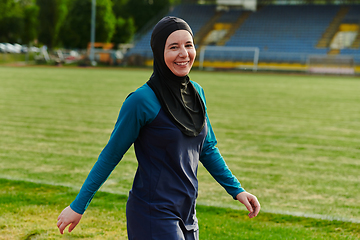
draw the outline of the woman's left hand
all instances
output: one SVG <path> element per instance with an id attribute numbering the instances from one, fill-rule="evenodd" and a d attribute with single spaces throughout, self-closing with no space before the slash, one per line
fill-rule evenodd
<path id="1" fill-rule="evenodd" d="M 240 192 L 236 197 L 237 200 L 244 204 L 250 213 L 248 214 L 249 218 L 252 218 L 257 216 L 260 210 L 260 204 L 256 197 L 256 196 L 253 195 L 247 192 Z"/>

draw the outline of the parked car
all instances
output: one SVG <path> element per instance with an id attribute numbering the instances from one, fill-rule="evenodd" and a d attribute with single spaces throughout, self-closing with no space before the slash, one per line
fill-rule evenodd
<path id="1" fill-rule="evenodd" d="M 0 52 L 6 52 L 6 47 L 4 43 L 0 43 Z"/>
<path id="2" fill-rule="evenodd" d="M 7 43 L 0 43 L 0 52 L 9 53 L 25 53 L 29 51 L 30 52 L 39 53 L 40 51 L 40 49 L 39 48 L 34 46 L 30 47 L 27 47 L 27 45 L 21 45 L 17 43 L 13 44 Z"/>
<path id="3" fill-rule="evenodd" d="M 6 52 L 11 53 L 20 53 L 21 51 L 18 47 L 13 45 L 14 44 L 6 43 L 5 42 Z"/>
<path id="4" fill-rule="evenodd" d="M 23 53 L 27 53 L 28 52 L 28 48 L 27 45 L 22 45 L 21 48 L 21 52 Z"/>
<path id="5" fill-rule="evenodd" d="M 19 44 L 15 43 L 14 45 L 13 43 L 13 47 L 16 53 L 21 53 L 22 51 L 22 46 Z"/>

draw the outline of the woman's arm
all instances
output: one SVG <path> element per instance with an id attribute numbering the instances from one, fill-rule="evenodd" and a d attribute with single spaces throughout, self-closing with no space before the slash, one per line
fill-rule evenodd
<path id="1" fill-rule="evenodd" d="M 235 199 L 238 194 L 245 191 L 241 186 L 240 182 L 238 180 L 232 173 L 225 162 L 217 147 L 216 146 L 217 142 L 208 117 L 206 118 L 208 130 L 207 134 L 200 157 L 200 160 L 204 166 L 208 171 L 221 186 Z"/>
<path id="2" fill-rule="evenodd" d="M 151 122 L 156 116 L 160 109 L 156 97 L 150 88 L 146 85 L 144 85 L 135 92 L 129 95 L 123 104 L 113 131 L 107 144 L 99 156 L 97 161 L 91 170 L 75 200 L 68 207 L 63 210 L 58 219 L 58 226 L 61 234 L 68 224 L 72 224 L 70 231 L 77 225 L 82 215 L 90 203 L 95 194 L 111 173 L 116 166 L 120 161 L 125 153 L 136 139 L 138 137 L 141 127 Z"/>
<path id="3" fill-rule="evenodd" d="M 226 164 L 217 147 L 216 148 L 217 141 L 211 125 L 207 113 L 206 118 L 208 130 L 207 134 L 200 157 L 200 160 L 204 166 L 219 184 L 224 187 L 227 192 L 235 199 L 239 201 L 244 204 L 249 211 L 249 217 L 252 218 L 258 215 L 260 208 L 260 204 L 255 196 L 245 191 L 236 177 L 232 173 Z M 203 100 L 206 108 L 206 101 L 204 92 L 200 85 L 194 82 L 192 82 Z"/>

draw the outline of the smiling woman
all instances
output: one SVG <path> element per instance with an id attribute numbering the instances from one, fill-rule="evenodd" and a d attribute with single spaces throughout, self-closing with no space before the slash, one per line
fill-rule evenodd
<path id="1" fill-rule="evenodd" d="M 232 197 L 245 205 L 249 211 L 249 218 L 256 217 L 260 210 L 260 204 L 255 196 L 245 191 L 238 180 L 230 171 L 216 146 L 217 142 L 208 117 L 206 111 L 204 92 L 200 85 L 190 80 L 188 76 L 196 55 L 191 28 L 184 20 L 173 17 L 164 17 L 154 28 L 151 39 L 151 45 L 154 57 L 154 71 L 149 81 L 127 97 L 121 108 L 117 122 L 108 142 L 87 178 L 75 200 L 63 210 L 58 219 L 57 225 L 61 233 L 70 224 L 69 231 L 73 230 L 78 223 L 94 195 L 120 161 L 127 150 L 133 143 L 138 163 L 138 167 L 128 200 L 126 210 L 128 238 L 142 240 L 195 240 L 199 239 L 198 222 L 195 211 L 198 188 L 197 171 L 199 160 L 211 174 L 225 189 Z"/>

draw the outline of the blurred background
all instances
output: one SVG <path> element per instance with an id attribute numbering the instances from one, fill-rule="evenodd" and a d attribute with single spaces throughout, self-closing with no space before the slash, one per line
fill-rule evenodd
<path id="1" fill-rule="evenodd" d="M 237 69 L 253 71 L 270 70 L 338 74 L 360 74 L 360 0 L 183 0 L 0 0 L 0 63 L 70 65 L 152 66 L 152 54 L 149 42 L 154 25 L 164 16 L 169 15 L 180 17 L 189 23 L 194 33 L 197 52 L 197 59 L 194 66 L 203 69 Z M 91 39 L 92 28 L 94 35 Z"/>

